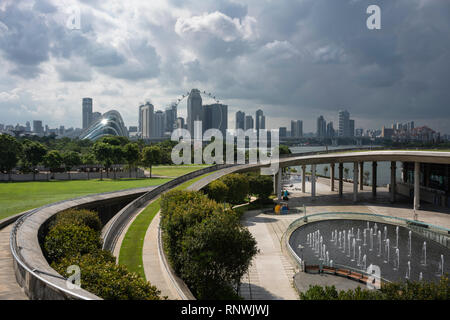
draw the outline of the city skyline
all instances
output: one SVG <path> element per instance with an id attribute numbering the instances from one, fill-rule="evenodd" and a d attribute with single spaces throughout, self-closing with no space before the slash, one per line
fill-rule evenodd
<path id="1" fill-rule="evenodd" d="M 41 118 L 51 126 L 82 127 L 73 114 L 78 114 L 80 97 L 94 97 L 97 111 L 103 113 L 114 108 L 121 113 L 127 125 L 137 124 L 138 116 L 135 106 L 148 99 L 162 110 L 192 87 L 197 87 L 214 93 L 229 109 L 229 124 L 234 123 L 233 113 L 240 110 L 253 115 L 257 109 L 265 110 L 267 129 L 288 126 L 290 119 L 304 119 L 304 132 L 315 132 L 315 121 L 320 114 L 337 124 L 335 110 L 346 108 L 359 126 L 366 128 L 379 128 L 389 122 L 410 121 L 427 125 L 444 134 L 448 132 L 450 98 L 446 85 L 449 77 L 448 62 L 449 46 L 448 35 L 448 4 L 443 1 L 400 0 L 395 2 L 379 1 L 384 13 L 382 30 L 370 31 L 365 26 L 367 2 L 363 1 L 280 1 L 276 4 L 265 4 L 252 0 L 240 3 L 225 0 L 217 2 L 191 1 L 154 1 L 145 4 L 135 1 L 107 6 L 99 2 L 88 3 L 73 1 L 80 8 L 81 25 L 79 30 L 68 30 L 66 24 L 69 14 L 63 4 L 53 1 L 27 2 L 5 1 L 0 8 L 0 43 L 1 67 L 0 96 L 1 124 L 20 123 Z M 180 104 L 179 113 L 183 115 L 185 106 Z"/>

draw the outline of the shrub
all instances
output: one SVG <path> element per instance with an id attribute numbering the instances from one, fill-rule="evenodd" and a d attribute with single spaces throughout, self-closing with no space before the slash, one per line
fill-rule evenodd
<path id="1" fill-rule="evenodd" d="M 252 258 L 257 252 L 255 240 L 248 230 L 241 226 L 236 216 L 222 213 L 208 217 L 188 230 L 182 241 L 181 254 L 182 268 L 181 266 L 180 274 L 190 287 L 193 292 L 198 299 L 234 299 L 239 297 L 233 288 L 237 288 L 243 275 L 248 269 Z"/>
<path id="2" fill-rule="evenodd" d="M 66 277 L 71 276 L 66 271 L 68 266 L 72 265 L 76 265 L 80 267 L 81 275 L 81 287 L 86 290 L 104 299 L 117 300 L 160 300 L 160 292 L 157 288 L 134 273 L 130 273 L 123 265 L 116 265 L 114 257 L 108 255 L 105 251 L 101 250 L 93 254 L 78 255 L 64 258 L 58 263 L 53 263 L 52 266 L 57 272 Z"/>
<path id="3" fill-rule="evenodd" d="M 223 202 L 226 200 L 229 189 L 225 183 L 220 180 L 216 180 L 212 182 L 205 188 L 205 191 L 209 198 L 213 199 L 217 202 Z"/>
<path id="4" fill-rule="evenodd" d="M 411 281 L 387 283 L 383 283 L 380 290 L 372 290 L 357 288 L 353 290 L 341 291 L 338 292 L 334 286 L 312 286 L 304 293 L 300 293 L 301 300 L 450 300 L 450 285 L 448 276 L 442 276 L 438 282 L 415 281 Z"/>
<path id="5" fill-rule="evenodd" d="M 234 205 L 241 204 L 245 202 L 247 197 L 249 193 L 249 182 L 246 176 L 242 174 L 230 174 L 225 176 L 220 179 L 228 188 L 229 192 L 227 194 L 226 201 Z"/>
<path id="6" fill-rule="evenodd" d="M 68 225 L 72 224 L 79 225 L 83 225 L 91 228 L 96 231 L 100 232 L 102 228 L 102 224 L 98 215 L 98 213 L 91 211 L 83 209 L 79 210 L 77 209 L 70 209 L 57 214 L 55 220 L 52 222 L 51 227 L 58 225 Z"/>
<path id="7" fill-rule="evenodd" d="M 269 198 L 269 197 L 273 192 L 273 180 L 272 176 L 248 174 L 249 186 L 249 193 L 257 197 L 259 202 L 262 203 Z"/>
<path id="8" fill-rule="evenodd" d="M 163 231 L 163 239 L 168 258 L 172 264 L 175 272 L 179 272 L 181 265 L 180 257 L 181 247 L 181 240 L 185 234 L 186 230 L 190 227 L 199 223 L 204 219 L 212 215 L 222 213 L 235 214 L 230 208 L 221 204 L 217 204 L 214 200 L 208 199 L 208 197 L 200 192 L 186 191 L 172 191 L 165 194 L 161 197 L 161 227 Z"/>
<path id="9" fill-rule="evenodd" d="M 46 236 L 44 242 L 44 246 L 47 257 L 52 263 L 61 259 L 61 258 L 74 256 L 78 254 L 82 255 L 88 253 L 93 252 L 101 248 L 102 244 L 98 232 L 84 225 L 68 224 L 61 224 L 53 227 Z"/>

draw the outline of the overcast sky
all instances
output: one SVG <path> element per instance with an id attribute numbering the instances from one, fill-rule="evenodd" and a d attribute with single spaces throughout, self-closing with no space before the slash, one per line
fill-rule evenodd
<path id="1" fill-rule="evenodd" d="M 450 133 L 450 0 L 440 0 L 161 0 L 31 1 L 0 0 L 0 123 L 13 124 L 39 119 L 53 127 L 60 125 L 81 127 L 81 99 L 88 96 L 94 98 L 94 111 L 119 110 L 127 126 L 137 125 L 138 105 L 148 99 L 160 110 L 194 87 L 212 93 L 222 102 L 229 105 L 229 127 L 234 129 L 234 114 L 238 109 L 253 114 L 259 108 L 264 109 L 269 127 L 290 126 L 290 119 L 303 119 L 305 131 L 315 131 L 316 119 L 320 114 L 337 125 L 337 111 L 346 108 L 356 120 L 356 127 L 376 128 L 396 122 L 415 121 L 417 125 L 427 125 L 443 133 Z M 381 30 L 367 30 L 367 7 L 372 4 L 381 6 Z M 80 30 L 70 30 L 66 23 L 74 8 L 80 8 Z M 180 104 L 180 114 L 186 114 L 185 104 Z"/>

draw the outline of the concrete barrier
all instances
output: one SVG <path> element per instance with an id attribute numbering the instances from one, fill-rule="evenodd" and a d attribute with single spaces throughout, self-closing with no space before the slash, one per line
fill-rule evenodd
<path id="1" fill-rule="evenodd" d="M 90 208 L 96 205 L 105 205 L 110 201 L 115 203 L 121 199 L 125 202 L 132 200 L 149 190 L 149 188 L 138 188 L 87 196 L 51 204 L 35 209 L 12 219 L 18 218 L 11 232 L 10 243 L 10 247 L 13 258 L 16 280 L 30 299 L 45 300 L 77 299 L 88 300 L 96 300 L 100 298 L 89 292 L 83 289 L 69 289 L 66 283 L 66 279 L 59 274 L 50 266 L 45 258 L 41 248 L 40 242 L 45 234 L 49 223 L 56 214 L 62 211 L 73 208 Z"/>

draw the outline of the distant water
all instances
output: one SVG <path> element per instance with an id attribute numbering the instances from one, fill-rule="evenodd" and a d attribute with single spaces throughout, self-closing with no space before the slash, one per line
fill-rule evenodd
<path id="1" fill-rule="evenodd" d="M 390 162 L 378 162 L 377 171 L 377 186 L 385 186 L 390 183 Z M 326 146 L 302 146 L 300 147 L 290 147 L 290 150 L 294 153 L 302 153 L 311 152 L 326 151 Z M 331 173 L 331 169 L 329 165 L 325 164 L 321 165 L 316 165 L 316 172 L 317 174 L 329 177 Z M 364 171 L 369 173 L 366 183 L 371 184 L 372 174 L 372 162 L 364 162 Z M 353 163 L 344 163 L 344 168 L 349 168 L 347 177 L 344 170 L 344 178 L 353 179 Z M 357 148 L 360 146 L 328 146 L 328 150 L 335 150 L 353 148 Z M 402 171 L 401 162 L 397 162 L 396 168 L 397 167 L 396 171 L 397 181 L 400 181 Z M 338 178 L 338 166 L 336 163 L 335 168 L 335 178 Z M 295 167 L 299 173 L 301 171 L 301 167 Z M 311 166 L 307 166 L 307 171 L 311 171 Z M 325 174 L 324 168 L 327 166 L 328 170 Z"/>

